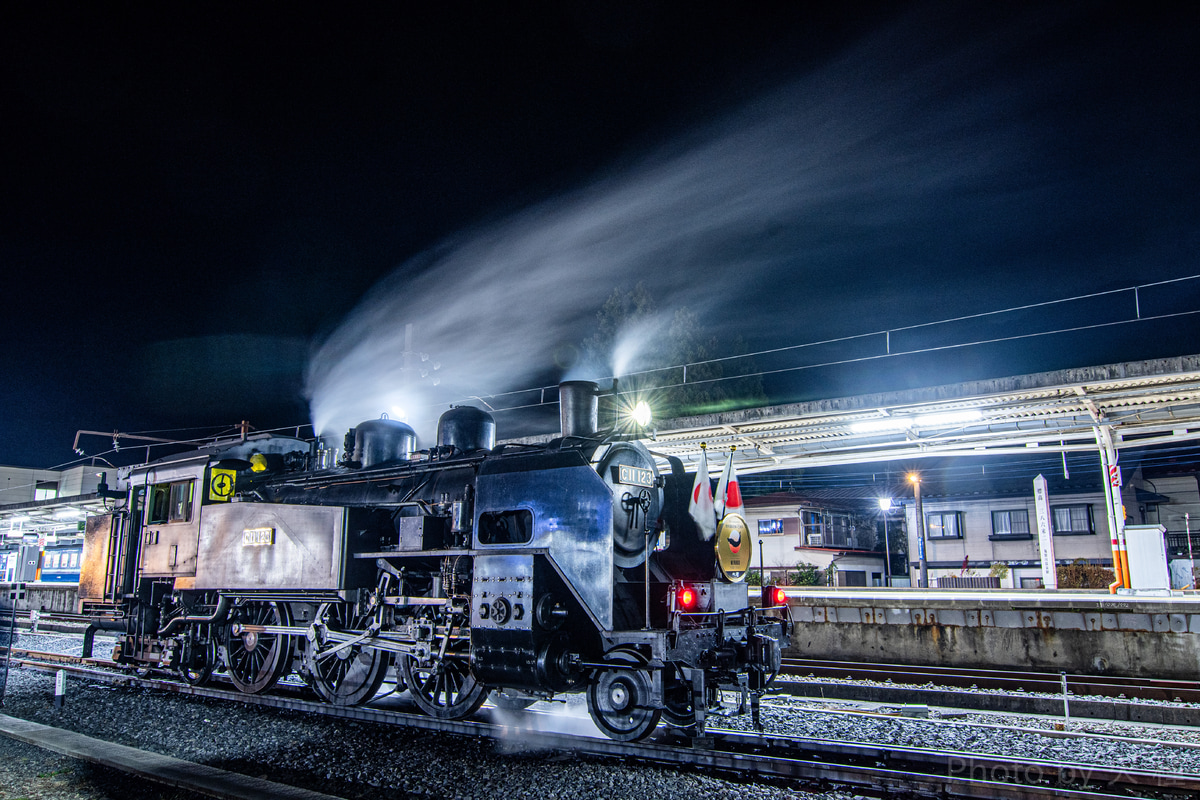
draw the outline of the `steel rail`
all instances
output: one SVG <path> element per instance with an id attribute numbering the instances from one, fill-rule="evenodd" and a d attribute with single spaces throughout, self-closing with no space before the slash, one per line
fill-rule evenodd
<path id="1" fill-rule="evenodd" d="M 620 759 L 658 766 L 700 768 L 738 779 L 788 780 L 811 785 L 841 785 L 871 791 L 959 798 L 995 798 L 999 800 L 1034 800 L 1131 797 L 1130 791 L 1152 791 L 1155 798 L 1200 796 L 1200 777 L 1138 770 L 1118 770 L 1100 765 L 1074 764 L 971 753 L 710 730 L 703 747 L 668 732 L 647 743 L 622 743 L 603 738 L 545 732 L 535 727 L 537 715 L 517 718 L 531 723 L 496 722 L 481 718 L 453 721 L 439 720 L 383 704 L 345 707 L 280 695 L 250 695 L 232 691 L 72 664 L 65 660 L 13 659 L 22 665 L 45 671 L 66 669 L 82 677 L 118 685 L 151 688 L 176 693 L 470 737 L 510 740 L 519 737 L 525 749 L 572 752 L 585 756 Z"/>
<path id="2" fill-rule="evenodd" d="M 784 674 L 869 680 L 884 680 L 899 684 L 931 681 L 949 686 L 1001 689 L 1012 689 L 1061 694 L 1065 680 L 1067 690 L 1076 695 L 1090 695 L 1196 703 L 1200 703 L 1200 683 L 1182 680 L 1085 675 L 1078 674 L 930 666 L 917 666 L 815 659 L 785 659 L 781 670 Z"/>

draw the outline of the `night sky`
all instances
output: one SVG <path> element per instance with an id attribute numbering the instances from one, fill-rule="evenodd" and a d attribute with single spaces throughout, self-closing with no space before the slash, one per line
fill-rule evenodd
<path id="1" fill-rule="evenodd" d="M 0 408 L 0 464 L 45 467 L 69 464 L 76 429 L 176 435 L 249 421 L 259 429 L 316 422 L 333 430 L 393 409 L 405 323 L 444 379 L 436 388 L 413 372 L 404 400 L 416 419 L 435 405 L 617 368 L 564 362 L 610 291 L 644 281 L 665 316 L 686 306 L 720 337 L 756 350 L 892 329 L 899 348 L 917 350 L 1129 318 L 1133 297 L 1124 293 L 998 317 L 903 331 L 906 326 L 1199 274 L 1200 218 L 1200 28 L 1189 5 L 965 3 L 695 4 L 561 3 L 396 4 L 389 10 L 271 6 L 10 4 L 0 11 L 0 117 L 3 127 L 0 257 L 4 265 Z M 1200 351 L 1198 314 L 791 372 L 767 382 L 773 400 L 821 397 Z M 1139 298 L 1145 317 L 1200 310 L 1200 280 L 1144 289 Z M 755 358 L 759 370 L 871 357 L 871 341 Z M 111 442 L 85 440 L 89 456 L 106 452 Z"/>

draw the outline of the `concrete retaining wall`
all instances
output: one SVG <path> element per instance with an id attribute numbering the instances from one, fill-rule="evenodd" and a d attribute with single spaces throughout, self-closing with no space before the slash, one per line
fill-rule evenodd
<path id="1" fill-rule="evenodd" d="M 24 585 L 24 597 L 16 601 L 17 610 L 41 609 L 48 612 L 63 613 L 77 613 L 77 587 L 73 584 L 47 584 L 29 583 Z M 0 597 L 6 607 L 9 601 L 10 592 L 15 591 L 18 585 L 12 584 L 0 584 Z"/>
<path id="2" fill-rule="evenodd" d="M 1105 595 L 977 592 L 873 593 L 824 595 L 790 592 L 790 606 L 796 629 L 787 656 L 897 664 L 1050 670 L 1084 674 L 1141 675 L 1186 680 L 1200 679 L 1200 603 L 1190 598 L 1140 598 Z"/>

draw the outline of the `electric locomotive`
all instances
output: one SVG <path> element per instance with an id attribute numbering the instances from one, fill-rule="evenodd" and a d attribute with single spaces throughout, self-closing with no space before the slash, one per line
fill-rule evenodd
<path id="1" fill-rule="evenodd" d="M 79 589 L 80 610 L 97 616 L 93 626 L 119 632 L 113 659 L 135 667 L 173 670 L 197 685 L 221 671 L 243 693 L 262 693 L 293 671 L 327 702 L 349 706 L 370 701 L 390 675 L 428 715 L 453 720 L 475 713 L 489 696 L 499 706 L 519 708 L 563 693 L 586 692 L 590 715 L 607 736 L 626 742 L 648 737 L 662 721 L 699 737 L 722 688 L 737 691 L 756 713 L 759 697 L 775 676 L 791 629 L 785 607 L 753 608 L 741 579 L 749 567 L 749 537 L 744 520 L 734 514 L 722 520 L 715 542 L 703 538 L 687 509 L 692 481 L 677 458 L 669 458 L 664 473 L 643 443 L 598 427 L 599 388 L 592 382 L 567 382 L 560 386 L 561 435 L 544 445 L 496 444 L 494 418 L 476 407 L 454 406 L 439 419 L 436 445 L 417 452 L 414 430 L 393 419 L 370 420 L 349 431 L 340 463 L 325 464 L 317 442 L 270 435 L 245 435 L 127 470 L 113 513 L 88 519 Z"/>

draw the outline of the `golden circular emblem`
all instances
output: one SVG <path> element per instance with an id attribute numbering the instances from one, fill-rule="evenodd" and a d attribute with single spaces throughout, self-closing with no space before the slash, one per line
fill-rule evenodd
<path id="1" fill-rule="evenodd" d="M 719 567 L 725 578 L 731 581 L 740 581 L 744 578 L 752 563 L 753 546 L 747 522 L 740 514 L 732 513 L 724 516 L 719 523 L 716 536 L 716 550 Z"/>

